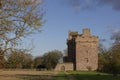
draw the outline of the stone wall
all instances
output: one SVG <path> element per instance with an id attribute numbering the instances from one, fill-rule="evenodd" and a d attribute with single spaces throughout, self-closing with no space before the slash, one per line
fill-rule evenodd
<path id="1" fill-rule="evenodd" d="M 69 36 L 67 40 L 68 50 L 68 61 L 73 63 L 74 65 L 74 70 L 97 70 L 98 64 L 98 37 L 96 36 L 91 35 L 90 33 L 90 29 L 83 29 L 83 33 L 81 34 L 76 33 L 78 32 L 73 32 L 69 33 Z"/>
<path id="2" fill-rule="evenodd" d="M 61 63 L 57 64 L 57 65 L 54 70 L 57 71 L 72 71 L 73 69 L 73 63 Z"/>

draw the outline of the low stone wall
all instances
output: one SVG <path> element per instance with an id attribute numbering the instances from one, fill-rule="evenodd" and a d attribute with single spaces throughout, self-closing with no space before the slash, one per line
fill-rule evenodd
<path id="1" fill-rule="evenodd" d="M 57 71 L 72 71 L 73 69 L 73 63 L 61 63 L 57 64 L 57 65 L 54 70 Z"/>

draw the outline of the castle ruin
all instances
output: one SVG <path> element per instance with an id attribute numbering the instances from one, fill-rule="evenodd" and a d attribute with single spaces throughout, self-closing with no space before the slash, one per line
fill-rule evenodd
<path id="1" fill-rule="evenodd" d="M 57 71 L 63 70 L 63 66 L 64 68 L 64 70 L 79 70 L 84 71 L 93 70 L 97 70 L 98 66 L 98 41 L 99 41 L 97 36 L 91 35 L 90 30 L 91 29 L 86 28 L 85 30 L 84 28 L 82 34 L 78 34 L 78 32 L 69 32 L 68 38 L 67 41 L 68 51 L 68 55 L 66 59 L 65 58 L 64 63 L 57 65 L 55 70 L 59 70 Z M 66 63 L 70 63 L 69 64 L 69 65 L 67 64 L 67 68 L 65 65 Z M 72 64 L 72 68 L 71 66 Z"/>

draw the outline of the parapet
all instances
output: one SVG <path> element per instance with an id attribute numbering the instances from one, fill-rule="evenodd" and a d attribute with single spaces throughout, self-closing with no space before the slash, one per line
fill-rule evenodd
<path id="1" fill-rule="evenodd" d="M 81 41 L 82 42 L 87 42 L 85 41 L 90 42 L 98 42 L 98 36 L 91 35 L 90 30 L 89 28 L 85 28 L 82 30 L 82 34 L 77 33 L 79 32 L 73 31 L 69 31 L 69 36 L 67 40 L 70 41 L 68 40 L 72 41 L 70 40 L 75 40 L 77 42 Z"/>
<path id="2" fill-rule="evenodd" d="M 84 29 L 83 30 L 83 36 L 90 36 L 90 29 L 86 28 Z"/>
<path id="3" fill-rule="evenodd" d="M 69 31 L 69 35 L 68 40 L 72 40 L 70 39 L 74 38 L 78 36 L 78 32 L 74 31 Z"/>
<path id="4" fill-rule="evenodd" d="M 76 31 L 69 31 L 69 36 L 73 36 L 78 35 L 78 32 Z"/>

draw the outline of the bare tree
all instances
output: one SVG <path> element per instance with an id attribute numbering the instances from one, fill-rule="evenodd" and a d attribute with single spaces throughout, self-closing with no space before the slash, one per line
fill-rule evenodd
<path id="1" fill-rule="evenodd" d="M 0 48 L 3 50 L 0 52 L 0 56 L 5 56 L 3 55 L 7 52 L 6 51 L 18 45 L 21 40 L 31 34 L 36 33 L 34 32 L 39 32 L 41 31 L 40 28 L 43 24 L 45 21 L 43 19 L 44 11 L 42 7 L 42 0 L 0 0 Z"/>
<path id="2" fill-rule="evenodd" d="M 4 49 L 2 53 L 1 51 L 1 55 L 3 55 L 5 51 L 12 47 L 16 47 L 14 46 L 18 45 L 19 41 L 23 38 L 33 33 L 38 31 L 39 33 L 40 29 L 40 28 L 44 22 L 43 19 L 44 12 L 41 7 L 41 3 L 43 3 L 39 0 L 0 0 L 0 46 L 3 50 Z"/>

